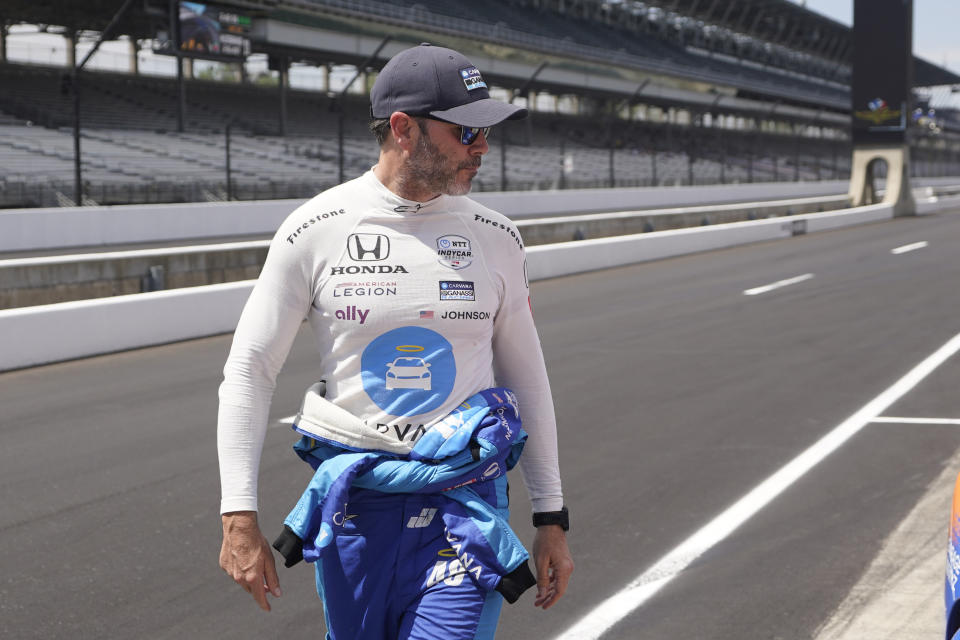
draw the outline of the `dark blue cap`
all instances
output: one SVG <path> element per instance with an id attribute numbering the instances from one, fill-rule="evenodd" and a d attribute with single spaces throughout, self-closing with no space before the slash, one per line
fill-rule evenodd
<path id="1" fill-rule="evenodd" d="M 388 118 L 397 111 L 413 115 L 429 115 L 445 121 L 470 127 L 489 127 L 509 119 L 521 119 L 528 115 L 527 109 L 490 98 L 488 88 L 479 71 L 467 58 L 453 50 L 424 43 L 396 54 L 382 69 L 370 93 L 372 118 Z"/>

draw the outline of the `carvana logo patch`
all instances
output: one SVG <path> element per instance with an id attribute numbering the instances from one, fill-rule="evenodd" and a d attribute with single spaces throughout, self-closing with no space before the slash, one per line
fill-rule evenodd
<path id="1" fill-rule="evenodd" d="M 470 91 L 477 89 L 487 89 L 487 85 L 484 81 L 479 71 L 476 67 L 470 67 L 459 70 L 467 90 Z"/>
<path id="2" fill-rule="evenodd" d="M 379 336 L 369 343 L 361 357 L 362 381 L 364 391 L 379 408 L 394 416 L 407 417 L 422 414 L 438 408 L 449 396 L 452 391 L 456 375 L 456 366 L 451 344 L 439 333 L 421 327 L 409 326 L 391 330 Z"/>

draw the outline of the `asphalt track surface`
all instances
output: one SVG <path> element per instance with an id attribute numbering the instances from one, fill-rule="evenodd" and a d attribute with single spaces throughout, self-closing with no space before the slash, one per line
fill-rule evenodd
<path id="1" fill-rule="evenodd" d="M 566 599 L 548 612 L 534 609 L 532 591 L 503 611 L 498 638 L 554 638 L 645 571 L 673 548 L 891 385 L 960 331 L 960 211 L 898 220 L 534 283 L 532 295 L 559 415 L 563 480 L 573 526 L 569 539 L 577 567 Z M 0 638 L 323 638 L 323 622 L 310 567 L 279 568 L 284 595 L 267 615 L 219 570 L 218 481 L 215 448 L 216 392 L 231 336 L 216 337 L 0 374 Z M 610 629 L 603 638 L 638 639 L 710 638 L 723 640 L 812 638 L 863 573 L 885 540 L 960 446 L 958 426 L 878 423 L 868 425 Z M 293 432 L 276 421 L 297 411 L 300 394 L 313 380 L 314 349 L 303 331 L 281 375 L 262 463 L 260 520 L 271 539 L 310 475 L 292 452 Z M 960 419 L 960 356 L 950 357 L 882 415 Z M 513 479 L 514 526 L 526 542 L 533 540 L 522 481 Z M 743 295 L 745 290 L 813 273 L 813 277 L 757 295 Z M 925 240 L 927 246 L 895 255 L 891 249 Z"/>

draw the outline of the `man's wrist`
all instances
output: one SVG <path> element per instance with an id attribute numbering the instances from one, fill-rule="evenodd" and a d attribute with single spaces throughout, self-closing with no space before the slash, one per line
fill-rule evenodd
<path id="1" fill-rule="evenodd" d="M 534 512 L 532 518 L 534 528 L 537 527 L 552 525 L 556 525 L 561 527 L 565 531 L 569 531 L 569 512 L 565 505 L 561 510 L 557 511 L 543 512 Z"/>
<path id="2" fill-rule="evenodd" d="M 235 511 L 221 514 L 221 519 L 224 529 L 240 529 L 258 527 L 257 511 Z"/>

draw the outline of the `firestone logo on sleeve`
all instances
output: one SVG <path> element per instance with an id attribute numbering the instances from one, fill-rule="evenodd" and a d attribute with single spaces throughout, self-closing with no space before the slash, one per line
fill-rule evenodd
<path id="1" fill-rule="evenodd" d="M 498 228 L 509 234 L 521 249 L 523 249 L 523 243 L 519 233 L 512 226 L 504 224 L 495 220 L 487 218 L 478 214 L 474 214 L 474 221 L 483 224 L 490 225 L 495 228 Z"/>
<path id="2" fill-rule="evenodd" d="M 286 239 L 291 244 L 295 244 L 295 241 L 301 234 L 312 226 L 320 222 L 329 218 L 338 216 L 346 213 L 345 209 L 339 209 L 316 215 L 302 222 Z"/>
<path id="3" fill-rule="evenodd" d="M 437 238 L 438 260 L 444 266 L 457 270 L 465 268 L 471 265 L 473 258 L 470 240 L 462 236 L 456 235 L 446 235 L 441 237 Z"/>
<path id="4" fill-rule="evenodd" d="M 474 282 L 470 281 L 439 281 L 439 295 L 441 301 L 447 300 L 464 301 L 476 301 Z"/>

